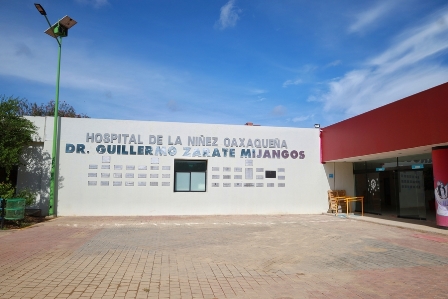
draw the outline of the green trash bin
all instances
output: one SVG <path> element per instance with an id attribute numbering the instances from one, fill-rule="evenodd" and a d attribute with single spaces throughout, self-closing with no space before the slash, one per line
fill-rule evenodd
<path id="1" fill-rule="evenodd" d="M 25 199 L 21 198 L 14 198 L 10 199 L 6 200 L 4 219 L 9 220 L 20 220 L 24 218 L 25 208 Z"/>

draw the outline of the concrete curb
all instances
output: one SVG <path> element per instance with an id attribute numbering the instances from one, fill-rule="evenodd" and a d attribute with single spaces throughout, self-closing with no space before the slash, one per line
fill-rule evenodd
<path id="1" fill-rule="evenodd" d="M 347 218 L 345 214 L 340 213 L 337 217 L 344 219 L 354 220 L 359 221 L 363 221 L 373 223 L 400 228 L 418 231 L 423 232 L 433 233 L 448 236 L 448 229 L 441 227 L 433 227 L 426 224 L 417 224 L 391 220 L 371 217 L 364 215 L 365 216 L 354 215 L 352 214 Z M 323 213 L 323 215 L 331 216 L 336 218 L 335 214 L 329 213 Z M 344 216 L 340 217 L 339 215 Z"/>

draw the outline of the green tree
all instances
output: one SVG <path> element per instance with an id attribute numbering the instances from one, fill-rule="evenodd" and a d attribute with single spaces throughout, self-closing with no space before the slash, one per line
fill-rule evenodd
<path id="1" fill-rule="evenodd" d="M 54 116 L 55 102 L 52 100 L 47 103 L 43 103 L 39 105 L 36 103 L 31 103 L 26 99 L 19 99 L 19 115 L 36 116 Z M 74 107 L 64 101 L 58 104 L 58 117 L 85 118 L 90 118 L 85 114 L 79 114 L 75 111 Z"/>
<path id="2" fill-rule="evenodd" d="M 32 122 L 23 117 L 20 110 L 20 103 L 22 99 L 12 97 L 8 97 L 4 96 L 0 96 L 0 168 L 5 168 L 7 179 L 9 176 L 10 172 L 15 165 L 20 165 L 21 163 L 20 158 L 25 147 L 26 146 L 33 142 L 33 136 L 36 132 L 37 129 Z"/>

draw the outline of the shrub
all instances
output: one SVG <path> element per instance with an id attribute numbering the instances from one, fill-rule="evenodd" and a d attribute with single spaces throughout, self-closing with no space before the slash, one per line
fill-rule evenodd
<path id="1" fill-rule="evenodd" d="M 11 183 L 0 183 L 0 198 L 4 199 L 17 198 L 24 198 L 25 200 L 25 206 L 30 206 L 34 204 L 36 199 L 36 192 L 34 192 L 27 188 L 21 190 L 17 192 L 15 192 L 15 190 Z"/>
<path id="2" fill-rule="evenodd" d="M 14 189 L 12 185 L 13 184 L 7 183 L 2 183 L 4 182 L 0 183 L 0 198 L 4 199 L 8 199 L 13 197 L 14 195 Z"/>
<path id="3" fill-rule="evenodd" d="M 36 192 L 34 192 L 27 188 L 25 188 L 16 193 L 15 197 L 18 198 L 24 198 L 25 200 L 25 205 L 26 207 L 30 206 L 34 204 L 36 199 Z"/>

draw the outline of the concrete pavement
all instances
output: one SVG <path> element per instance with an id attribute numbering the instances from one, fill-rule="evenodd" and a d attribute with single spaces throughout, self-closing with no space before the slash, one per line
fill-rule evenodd
<path id="1" fill-rule="evenodd" d="M 0 233 L 0 298 L 244 298 L 448 298 L 448 236 L 436 232 L 395 227 L 371 222 L 320 215 L 287 215 L 283 216 L 122 217 L 62 217 L 25 229 Z"/>

